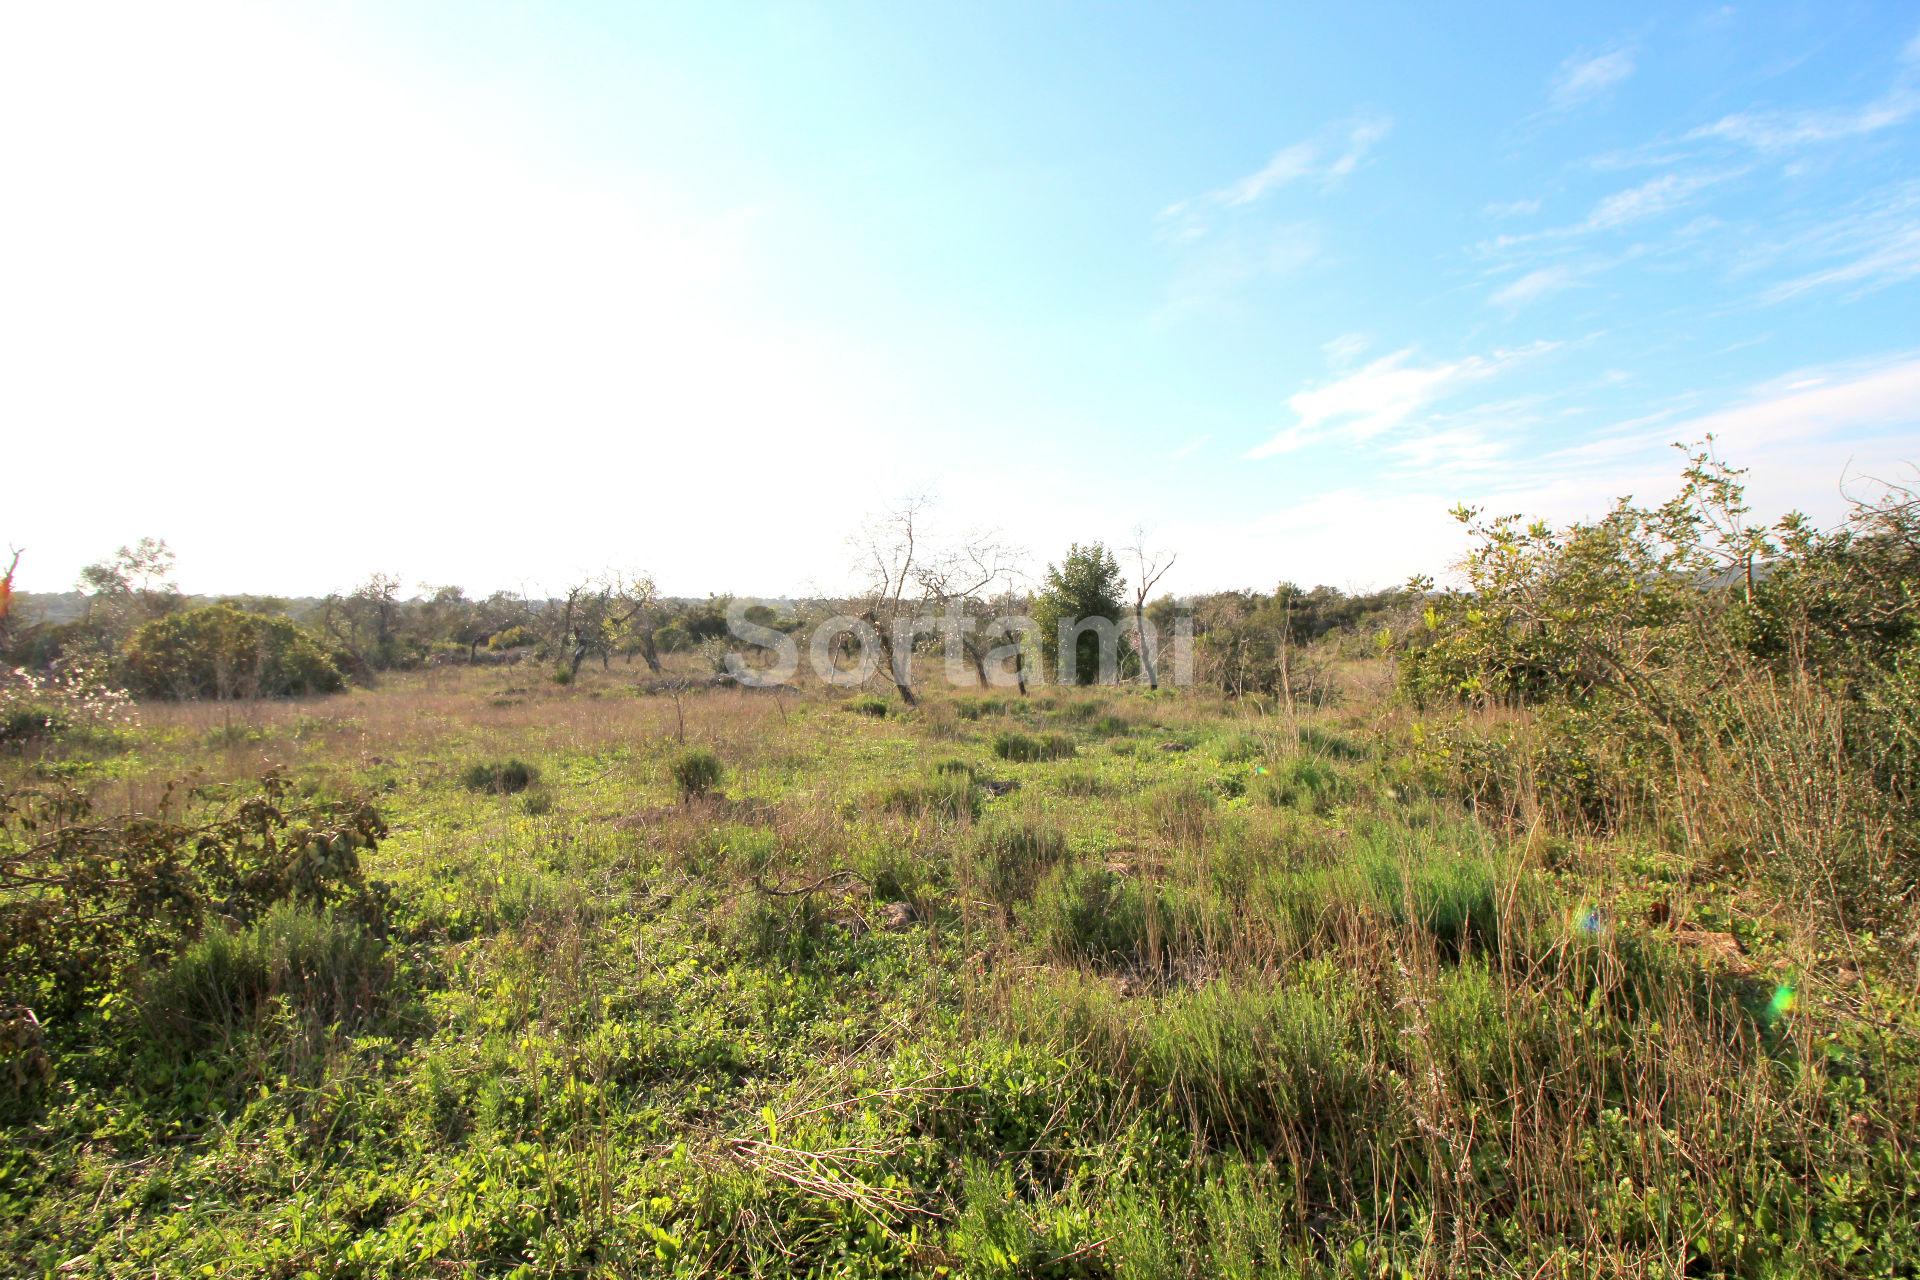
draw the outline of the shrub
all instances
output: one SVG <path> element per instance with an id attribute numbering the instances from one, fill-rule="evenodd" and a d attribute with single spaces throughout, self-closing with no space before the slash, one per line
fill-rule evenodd
<path id="1" fill-rule="evenodd" d="M 1214 829 L 1216 818 L 1214 793 L 1191 779 L 1165 783 L 1147 792 L 1142 802 L 1141 810 L 1151 830 L 1162 837 L 1181 844 L 1192 845 L 1203 841 Z"/>
<path id="2" fill-rule="evenodd" d="M 503 795 L 514 794 L 524 791 L 538 779 L 540 772 L 533 766 L 516 758 L 504 761 L 475 763 L 467 768 L 461 776 L 462 784 L 469 790 Z"/>
<path id="3" fill-rule="evenodd" d="M 1068 847 L 1065 835 L 1039 815 L 1025 815 L 1017 820 L 1001 820 L 981 829 L 975 840 L 975 857 L 989 897 L 1007 910 L 1031 897 L 1042 875 L 1067 857 Z"/>
<path id="4" fill-rule="evenodd" d="M 229 1035 L 250 1024 L 269 1001 L 281 997 L 321 1024 L 350 1023 L 372 1010 L 384 976 L 383 945 L 355 921 L 329 910 L 314 912 L 283 901 L 247 927 L 218 923 L 185 949 L 144 986 L 142 1008 L 147 1017 L 171 1037 L 192 1044 L 212 1033 Z"/>
<path id="5" fill-rule="evenodd" d="M 222 604 L 183 610 L 143 624 L 129 639 L 123 660 L 130 688 L 148 696 L 179 699 L 263 696 L 295 696 L 339 691 L 344 685 L 340 672 L 326 652 L 292 621 L 284 617 L 250 613 L 230 605 Z"/>
<path id="6" fill-rule="evenodd" d="M 486 647 L 491 650 L 500 651 L 532 645 L 539 638 L 525 626 L 514 625 L 497 632 L 487 640 Z"/>
<path id="7" fill-rule="evenodd" d="M 683 800 L 688 801 L 705 795 L 717 788 L 723 779 L 725 771 L 722 762 L 711 750 L 704 748 L 689 748 L 674 758 L 670 765 L 670 772 Z"/>
<path id="8" fill-rule="evenodd" d="M 888 787 L 880 796 L 881 806 L 892 812 L 917 816 L 927 816 L 953 821 L 970 821 L 979 816 L 982 802 L 981 789 L 970 773 L 943 771 L 929 777 L 903 780 Z"/>
<path id="9" fill-rule="evenodd" d="M 1313 813 L 1324 813 L 1346 793 L 1345 780 L 1330 764 L 1310 756 L 1300 755 L 1290 757 L 1274 766 L 1270 772 L 1260 777 L 1255 787 L 1259 796 L 1272 806 L 1294 808 Z"/>
<path id="10" fill-rule="evenodd" d="M 850 700 L 845 707 L 850 713 L 878 718 L 886 717 L 890 710 L 889 704 L 881 697 L 870 695 L 866 695 Z"/>
<path id="11" fill-rule="evenodd" d="M 995 756 L 1014 762 L 1027 762 L 1046 761 L 1069 757 L 1075 754 L 1075 745 L 1068 736 L 1056 733 L 1037 736 L 1014 731 L 1006 731 L 996 735 L 992 744 Z"/>
<path id="12" fill-rule="evenodd" d="M 378 910 L 378 900 L 361 880 L 358 855 L 387 834 L 384 822 L 369 803 L 300 799 L 280 774 L 268 773 L 255 793 L 213 820 L 189 824 L 163 807 L 159 814 L 95 817 L 86 795 L 74 790 L 0 792 L 0 920 L 0 1006 L 13 1002 L 60 1014 L 123 989 L 140 964 L 167 959 L 195 939 L 210 914 L 244 925 L 282 901 L 314 910 L 347 903 L 359 910 Z"/>
<path id="13" fill-rule="evenodd" d="M 1101 965 L 1132 964 L 1149 960 L 1153 939 L 1165 934 L 1141 884 L 1104 866 L 1068 865 L 1058 867 L 1041 881 L 1030 904 L 1029 917 L 1036 939 L 1059 958 Z"/>

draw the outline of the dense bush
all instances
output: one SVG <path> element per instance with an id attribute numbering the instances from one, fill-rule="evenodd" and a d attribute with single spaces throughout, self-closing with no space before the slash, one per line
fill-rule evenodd
<path id="1" fill-rule="evenodd" d="M 286 618 L 247 612 L 222 604 L 180 611 L 141 625 L 129 639 L 123 660 L 129 686 L 140 695 L 167 698 L 232 698 L 262 696 L 292 696 L 339 691 L 343 686 L 341 674 L 325 651 L 294 623 Z"/>
<path id="2" fill-rule="evenodd" d="M 1476 797 L 1523 819 L 1524 809 L 1603 826 L 1643 820 L 1708 858 L 1743 862 L 1817 911 L 1866 921 L 1889 912 L 1911 890 L 1920 852 L 1912 755 L 1917 723 L 1910 654 L 1920 627 L 1920 502 L 1897 489 L 1877 503 L 1858 505 L 1842 529 L 1819 533 L 1795 515 L 1768 529 L 1748 525 L 1739 474 L 1702 452 L 1692 457 L 1680 494 L 1657 509 L 1620 503 L 1604 520 L 1563 530 L 1458 511 L 1476 538 L 1464 590 L 1430 598 L 1423 635 L 1400 657 L 1400 687 L 1421 707 L 1463 702 L 1540 708 L 1523 733 L 1435 727 L 1422 745 Z"/>
<path id="3" fill-rule="evenodd" d="M 10 791 L 0 798 L 0 1003 L 60 1013 L 126 987 L 130 975 L 144 964 L 165 960 L 198 937 L 210 919 L 244 925 L 278 903 L 291 902 L 315 909 L 361 900 L 363 888 L 358 857 L 387 833 L 379 814 L 366 802 L 299 799 L 279 774 L 263 776 L 257 792 L 221 816 L 199 823 L 185 822 L 164 805 L 159 814 L 96 816 L 86 796 L 70 788 Z"/>
<path id="4" fill-rule="evenodd" d="M 536 767 L 516 758 L 504 761 L 478 762 L 468 767 L 461 775 L 462 784 L 469 790 L 502 794 L 515 794 L 524 791 L 538 779 L 540 773 Z"/>
<path id="5" fill-rule="evenodd" d="M 670 772 L 683 800 L 691 800 L 707 794 L 716 788 L 724 777 L 724 766 L 713 752 L 705 748 L 691 748 L 676 756 L 670 764 Z"/>
<path id="6" fill-rule="evenodd" d="M 1038 762 L 1065 758 L 1074 755 L 1076 749 L 1073 740 L 1065 735 L 1056 733 L 1037 736 L 1015 731 L 1004 731 L 995 736 L 992 746 L 996 757 L 1015 762 Z"/>

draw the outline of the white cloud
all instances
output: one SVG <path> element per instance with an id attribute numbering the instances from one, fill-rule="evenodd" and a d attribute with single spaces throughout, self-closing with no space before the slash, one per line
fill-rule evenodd
<path id="1" fill-rule="evenodd" d="M 1501 202 L 1488 203 L 1483 210 L 1488 216 L 1499 219 L 1507 219 L 1532 215 L 1539 212 L 1542 206 L 1541 200 L 1533 198 Z"/>
<path id="2" fill-rule="evenodd" d="M 1346 333 L 1338 336 L 1323 344 L 1321 350 L 1331 366 L 1337 369 L 1348 367 L 1366 352 L 1371 343 L 1367 335 L 1360 333 Z"/>
<path id="3" fill-rule="evenodd" d="M 1669 173 L 1636 186 L 1613 194 L 1601 200 L 1578 229 L 1585 231 L 1608 230 L 1681 207 L 1700 191 L 1723 179 L 1724 175 Z"/>
<path id="4" fill-rule="evenodd" d="M 1275 192 L 1297 182 L 1312 181 L 1329 188 L 1352 174 L 1393 128 L 1390 116 L 1364 111 L 1311 137 L 1291 144 L 1275 152 L 1263 166 L 1228 184 L 1201 196 L 1176 202 L 1163 209 L 1158 218 L 1163 237 L 1177 243 L 1208 235 L 1218 217 L 1259 204 Z"/>
<path id="5" fill-rule="evenodd" d="M 1250 459 L 1281 455 L 1333 436 L 1353 442 L 1366 442 L 1404 425 L 1436 403 L 1470 384 L 1490 378 L 1519 362 L 1553 349 L 1557 343 L 1538 342 L 1525 347 L 1435 364 L 1411 364 L 1414 348 L 1407 348 L 1372 361 L 1360 369 L 1321 386 L 1300 391 L 1286 402 L 1296 417 L 1296 422 L 1244 455 Z"/>
<path id="6" fill-rule="evenodd" d="M 1761 292 L 1761 301 L 1774 304 L 1822 288 L 1846 287 L 1859 295 L 1920 277 L 1920 182 L 1907 182 L 1869 194 L 1846 211 L 1788 239 L 1753 249 L 1744 268 L 1749 271 L 1791 260 L 1799 272 Z"/>
<path id="7" fill-rule="evenodd" d="M 1571 57 L 1562 64 L 1550 83 L 1549 98 L 1554 110 L 1566 111 L 1597 98 L 1624 81 L 1634 73 L 1635 65 L 1631 53 L 1623 48 L 1588 57 Z"/>
<path id="8" fill-rule="evenodd" d="M 1875 362 L 1797 371 L 1751 389 L 1729 407 L 1680 418 L 1665 411 L 1625 424 L 1586 444 L 1521 461 L 1484 426 L 1449 426 L 1396 441 L 1386 452 L 1398 465 L 1384 472 L 1372 454 L 1361 464 L 1366 484 L 1348 483 L 1248 523 L 1195 534 L 1195 561 L 1232 567 L 1247 583 L 1270 580 L 1277 575 L 1361 587 L 1389 586 L 1417 573 L 1443 574 L 1467 548 L 1466 538 L 1446 512 L 1458 502 L 1562 523 L 1598 518 L 1623 495 L 1645 503 L 1662 501 L 1679 487 L 1680 461 L 1672 442 L 1695 442 L 1712 432 L 1722 458 L 1750 470 L 1746 485 L 1756 520 L 1766 523 L 1792 509 L 1804 510 L 1818 523 L 1833 523 L 1846 511 L 1840 485 L 1845 475 L 1893 474 L 1920 451 L 1920 353 Z M 1467 417 L 1488 422 L 1526 416 L 1527 405 L 1478 405 Z"/>
<path id="9" fill-rule="evenodd" d="M 1579 275 L 1571 266 L 1557 265 L 1531 271 L 1497 290 L 1488 300 L 1495 305 L 1517 309 L 1568 287 L 1577 281 Z"/>
<path id="10" fill-rule="evenodd" d="M 1192 457 L 1208 445 L 1214 437 L 1210 434 L 1206 434 L 1187 442 L 1171 451 L 1168 455 L 1170 461 L 1183 461 Z"/>
<path id="11" fill-rule="evenodd" d="M 1764 110 L 1729 114 L 1687 133 L 1686 141 L 1725 141 L 1768 152 L 1833 142 L 1874 133 L 1904 123 L 1920 111 L 1920 95 L 1910 83 L 1901 83 L 1881 98 L 1858 107 L 1797 110 Z"/>

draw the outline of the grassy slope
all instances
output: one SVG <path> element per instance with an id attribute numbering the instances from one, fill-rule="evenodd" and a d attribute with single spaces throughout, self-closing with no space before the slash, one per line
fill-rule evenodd
<path id="1" fill-rule="evenodd" d="M 617 670 L 561 690 L 522 670 L 436 672 L 315 704 L 150 710 L 129 751 L 84 766 L 111 802 L 141 807 L 173 776 L 235 783 L 277 760 L 315 788 L 380 792 L 395 831 L 368 865 L 392 890 L 384 950 L 286 919 L 235 946 L 302 948 L 311 981 L 243 1015 L 194 994 L 220 985 L 207 955 L 87 1027 L 51 1029 L 64 1055 L 54 1090 L 10 1109 L 0 1165 L 0 1254 L 25 1274 L 800 1274 L 1267 1275 L 1913 1274 L 1920 1193 L 1916 1001 L 1887 962 L 1775 921 L 1736 883 L 1638 842 L 1480 824 L 1417 764 L 1397 715 L 1364 699 L 1295 728 L 1196 696 L 1054 691 L 1026 701 L 943 695 L 912 715 L 868 716 L 824 695 L 637 697 Z M 685 740 L 712 748 L 728 769 L 720 794 L 682 804 L 668 769 Z M 541 780 L 515 796 L 468 790 L 460 776 L 474 762 L 532 762 Z"/>

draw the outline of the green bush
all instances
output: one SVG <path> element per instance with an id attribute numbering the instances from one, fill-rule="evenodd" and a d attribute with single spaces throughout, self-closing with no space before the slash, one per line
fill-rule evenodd
<path id="1" fill-rule="evenodd" d="M 1047 761 L 1070 757 L 1075 754 L 1075 745 L 1068 736 L 1056 733 L 1037 736 L 1015 731 L 1004 731 L 995 736 L 992 746 L 996 756 L 1013 762 L 1028 762 Z"/>
<path id="2" fill-rule="evenodd" d="M 975 840 L 975 857 L 989 898 L 1008 910 L 1031 896 L 1043 874 L 1067 858 L 1068 846 L 1064 833 L 1040 816 L 1028 814 L 1016 820 L 1000 820 L 980 829 Z"/>
<path id="3" fill-rule="evenodd" d="M 1266 774 L 1259 776 L 1255 786 L 1255 793 L 1267 803 L 1276 807 L 1294 808 L 1313 813 L 1324 813 L 1344 796 L 1347 790 L 1344 777 L 1331 765 L 1309 755 L 1295 755 L 1277 764 Z"/>
<path id="4" fill-rule="evenodd" d="M 849 700 L 845 707 L 850 713 L 879 718 L 884 718 L 889 714 L 890 708 L 886 700 L 874 695 L 866 695 Z"/>
<path id="5" fill-rule="evenodd" d="M 540 777 L 537 768 L 516 758 L 504 761 L 475 763 L 467 768 L 461 776 L 462 783 L 468 790 L 505 795 L 521 793 Z"/>
<path id="6" fill-rule="evenodd" d="M 358 857 L 387 834 L 381 815 L 367 802 L 313 800 L 296 795 L 282 775 L 268 773 L 255 792 L 209 820 L 190 821 L 184 811 L 96 815 L 87 796 L 75 790 L 0 792 L 0 877 L 9 887 L 0 897 L 0 1007 L 15 1004 L 63 1017 L 129 988 L 133 975 L 156 961 L 163 962 L 196 939 L 210 916 L 243 925 L 286 901 L 316 912 L 338 904 L 376 915 L 382 899 L 362 881 Z"/>
<path id="7" fill-rule="evenodd" d="M 1102 866 L 1068 865 L 1058 867 L 1039 882 L 1027 914 L 1037 940 L 1059 958 L 1101 965 L 1127 965 L 1150 961 L 1152 925 L 1162 925 L 1139 882 Z"/>
<path id="8" fill-rule="evenodd" d="M 683 800 L 691 800 L 705 795 L 716 789 L 724 778 L 725 770 L 721 761 L 711 750 L 704 748 L 690 748 L 677 755 L 670 764 L 670 772 Z"/>
<path id="9" fill-rule="evenodd" d="M 165 1034 L 184 1043 L 198 1042 L 213 1034 L 228 1035 L 250 1024 L 270 1001 L 280 997 L 320 1024 L 351 1024 L 374 1008 L 385 974 L 383 945 L 357 922 L 329 910 L 311 911 L 283 901 L 247 927 L 216 924 L 145 984 L 143 1012 Z"/>
<path id="10" fill-rule="evenodd" d="M 916 816 L 925 816 L 952 821 L 970 821 L 979 816 L 982 804 L 981 789 L 971 774 L 944 770 L 924 778 L 911 778 L 894 783 L 880 794 L 881 807 L 892 812 Z"/>
<path id="11" fill-rule="evenodd" d="M 125 649 L 124 664 L 129 688 L 146 696 L 178 699 L 265 696 L 295 696 L 339 691 L 344 685 L 340 672 L 324 650 L 292 621 L 284 617 L 250 613 L 222 604 L 183 610 L 146 623 L 132 634 Z"/>
<path id="12" fill-rule="evenodd" d="M 53 708 L 37 705 L 10 707 L 0 721 L 0 743 L 22 743 L 36 739 L 56 736 L 65 727 L 63 718 Z"/>

